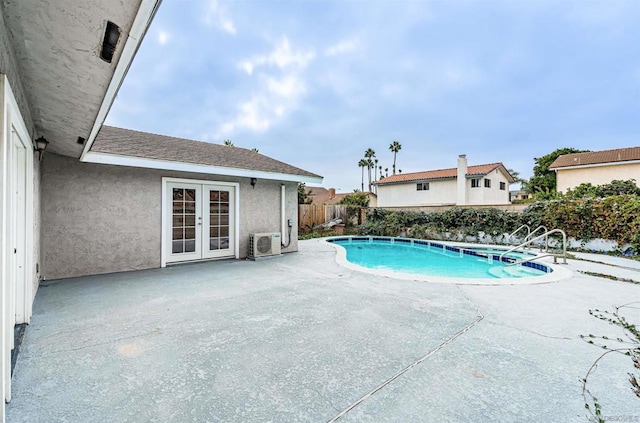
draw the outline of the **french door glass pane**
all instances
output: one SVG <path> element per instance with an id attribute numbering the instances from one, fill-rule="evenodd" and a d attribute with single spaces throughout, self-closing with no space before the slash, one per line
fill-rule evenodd
<path id="1" fill-rule="evenodd" d="M 229 202 L 230 196 L 229 191 L 221 190 L 211 190 L 209 197 L 209 223 L 210 227 L 209 234 L 209 247 L 210 251 L 229 248 Z"/>
<path id="2" fill-rule="evenodd" d="M 196 189 L 173 188 L 172 193 L 172 208 L 173 212 L 172 219 L 172 253 L 176 254 L 185 253 L 191 253 L 196 251 L 195 234 L 196 227 L 195 223 L 196 211 Z"/>

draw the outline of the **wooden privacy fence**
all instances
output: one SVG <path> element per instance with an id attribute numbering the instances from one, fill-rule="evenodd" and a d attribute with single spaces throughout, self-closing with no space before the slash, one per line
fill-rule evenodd
<path id="1" fill-rule="evenodd" d="M 314 226 L 322 224 L 336 218 L 342 219 L 342 223 L 346 223 L 347 217 L 347 205 L 326 205 L 300 204 L 298 210 L 298 215 L 299 231 L 302 232 L 310 231 Z"/>

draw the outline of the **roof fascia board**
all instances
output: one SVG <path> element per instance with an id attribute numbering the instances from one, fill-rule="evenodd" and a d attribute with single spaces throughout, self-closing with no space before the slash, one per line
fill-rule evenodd
<path id="1" fill-rule="evenodd" d="M 86 161 L 86 156 L 95 141 L 97 135 L 104 122 L 128 71 L 133 60 L 155 14 L 160 5 L 162 0 L 141 0 L 139 8 L 128 35 L 121 54 L 99 110 L 92 127 L 89 137 L 85 143 L 83 151 L 80 157 L 80 161 Z"/>
<path id="2" fill-rule="evenodd" d="M 640 163 L 640 160 L 629 160 L 627 161 L 623 161 L 607 162 L 591 164 L 583 165 L 577 165 L 557 167 L 549 168 L 549 170 L 556 170 L 554 171 L 573 169 L 588 168 L 619 165 L 638 164 Z"/>
<path id="3" fill-rule="evenodd" d="M 135 157 L 94 152 L 90 151 L 85 156 L 83 162 L 111 165 L 166 170 L 228 176 L 241 177 L 293 182 L 316 183 L 322 183 L 323 177 L 315 177 L 253 170 L 179 162 Z"/>

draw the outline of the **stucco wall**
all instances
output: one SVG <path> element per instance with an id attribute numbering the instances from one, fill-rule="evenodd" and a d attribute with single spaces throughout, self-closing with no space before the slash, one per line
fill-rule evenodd
<path id="1" fill-rule="evenodd" d="M 248 178 L 234 178 L 212 175 L 194 174 L 147 169 L 81 163 L 70 157 L 47 154 L 43 162 L 42 207 L 42 223 L 43 276 L 49 279 L 159 267 L 161 258 L 161 203 L 162 177 L 171 177 L 239 183 L 240 208 L 239 212 L 240 228 L 239 250 L 241 258 L 248 256 L 248 235 L 253 232 L 280 232 L 280 181 L 259 180 L 253 189 Z M 297 251 L 297 183 L 285 183 L 287 192 L 286 219 L 293 219 L 292 243 L 284 252 Z"/>
<path id="2" fill-rule="evenodd" d="M 402 184 L 384 185 L 378 186 L 378 207 L 407 207 L 441 205 L 455 205 L 457 200 L 457 179 L 448 179 L 444 180 L 429 181 L 429 191 L 419 191 L 415 188 L 418 182 L 413 182 Z M 509 204 L 508 181 L 504 174 L 497 169 L 486 176 L 491 182 L 491 188 L 484 188 L 484 178 L 480 178 L 480 187 L 472 188 L 470 178 L 466 179 L 466 205 L 478 205 Z M 500 190 L 500 182 L 505 182 L 505 190 Z"/>
<path id="3" fill-rule="evenodd" d="M 622 180 L 635 179 L 639 187 L 640 185 L 640 163 L 633 163 L 629 164 L 608 165 L 595 167 L 560 169 L 557 172 L 557 191 L 564 192 L 570 188 L 574 188 L 583 183 L 590 183 L 593 185 L 601 185 L 609 183 L 615 180 Z"/>
<path id="4" fill-rule="evenodd" d="M 471 188 L 471 179 L 467 179 L 467 204 L 471 205 L 494 204 L 509 204 L 509 184 L 507 179 L 503 173 L 497 169 L 480 179 L 480 186 L 476 188 Z M 491 180 L 491 187 L 487 189 L 484 185 L 485 178 Z M 505 190 L 500 190 L 500 182 L 505 182 Z"/>
<path id="5" fill-rule="evenodd" d="M 377 207 L 384 207 L 414 206 L 433 205 L 456 204 L 456 179 L 450 179 L 439 181 L 430 181 L 429 190 L 425 191 L 417 191 L 417 182 L 413 182 L 404 184 L 382 185 L 378 187 L 378 194 Z"/>
<path id="6" fill-rule="evenodd" d="M 6 75 L 12 90 L 28 131 L 33 140 L 35 131 L 29 106 L 26 100 L 25 94 L 16 63 L 15 54 L 7 33 L 4 17 L 4 13 L 2 13 L 2 6 L 0 3 L 0 74 Z"/>

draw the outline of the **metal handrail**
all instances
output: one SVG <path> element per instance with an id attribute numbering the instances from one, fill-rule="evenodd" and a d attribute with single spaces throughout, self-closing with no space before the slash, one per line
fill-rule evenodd
<path id="1" fill-rule="evenodd" d="M 548 230 L 544 225 L 541 225 L 534 230 L 528 235 L 524 239 L 525 242 L 529 239 L 537 232 L 542 229 L 544 234 L 545 233 L 549 231 Z M 544 252 L 548 252 L 548 236 L 546 236 L 544 242 Z M 540 246 L 540 250 L 542 253 L 543 249 L 542 247 L 541 247 Z"/>
<path id="2" fill-rule="evenodd" d="M 525 228 L 527 229 L 527 237 L 526 235 L 525 240 L 531 233 L 531 229 L 529 225 L 525 224 L 523 224 L 512 233 L 507 236 L 507 242 L 510 242 L 511 238 L 512 237 L 522 229 Z"/>
<path id="3" fill-rule="evenodd" d="M 563 238 L 562 249 L 562 255 L 553 253 L 554 259 L 554 263 L 557 263 L 557 257 L 559 256 L 563 257 L 563 263 L 567 264 L 566 256 L 567 238 L 566 234 L 563 230 L 559 229 L 553 229 L 537 237 L 524 242 L 521 244 L 508 250 L 500 255 L 499 258 L 500 262 L 502 262 L 503 257 L 509 253 L 514 251 L 527 245 L 529 245 L 538 240 L 549 236 L 554 233 L 561 233 Z"/>

